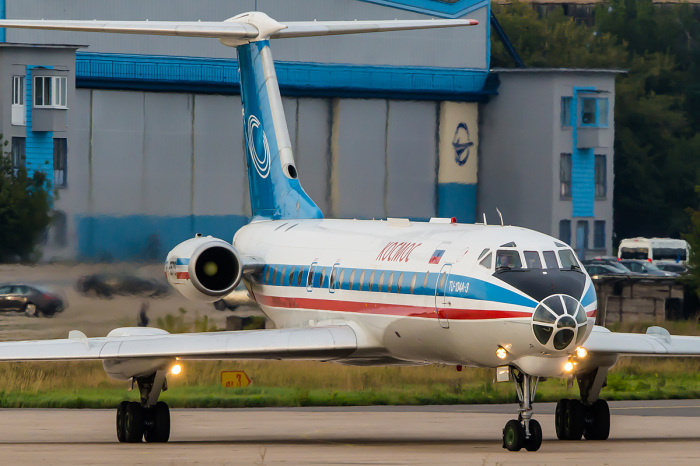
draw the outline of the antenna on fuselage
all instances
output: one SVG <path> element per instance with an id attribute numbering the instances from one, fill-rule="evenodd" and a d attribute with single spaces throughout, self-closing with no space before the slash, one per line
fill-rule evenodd
<path id="1" fill-rule="evenodd" d="M 487 224 L 486 215 L 485 213 L 481 214 L 483 215 L 483 222 L 486 227 Z"/>
<path id="2" fill-rule="evenodd" d="M 496 210 L 500 218 L 501 226 L 504 226 L 504 223 L 502 214 L 498 208 L 496 208 Z"/>

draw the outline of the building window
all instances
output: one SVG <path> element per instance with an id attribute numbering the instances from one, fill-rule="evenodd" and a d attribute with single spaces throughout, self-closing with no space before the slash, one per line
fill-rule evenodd
<path id="1" fill-rule="evenodd" d="M 559 224 L 559 239 L 565 243 L 571 245 L 571 220 L 561 220 Z"/>
<path id="2" fill-rule="evenodd" d="M 67 78 L 59 76 L 36 76 L 34 79 L 34 107 L 42 107 L 65 108 L 67 105 Z"/>
<path id="3" fill-rule="evenodd" d="M 66 185 L 67 152 L 67 139 L 63 138 L 55 138 L 53 148 L 54 187 L 65 187 Z"/>
<path id="4" fill-rule="evenodd" d="M 608 127 L 608 98 L 592 98 L 588 97 L 579 99 L 581 103 L 580 120 L 581 126 L 598 127 Z"/>
<path id="5" fill-rule="evenodd" d="M 562 97 L 561 102 L 561 127 L 571 127 L 571 107 L 572 97 Z"/>
<path id="6" fill-rule="evenodd" d="M 25 90 L 25 85 L 24 87 L 25 80 L 25 76 L 13 76 L 13 80 L 12 93 L 13 91 L 12 105 L 24 106 Z"/>
<path id="7" fill-rule="evenodd" d="M 11 142 L 12 146 L 11 148 L 13 169 L 17 170 L 18 168 L 26 166 L 26 139 L 21 137 L 13 137 Z"/>
<path id="8" fill-rule="evenodd" d="M 605 198 L 607 193 L 607 187 L 606 178 L 607 174 L 606 167 L 606 155 L 602 154 L 595 154 L 594 168 L 595 190 L 595 198 Z"/>
<path id="9" fill-rule="evenodd" d="M 63 247 L 67 246 L 67 217 L 64 212 L 59 210 L 54 210 L 52 217 L 52 244 L 58 247 Z"/>
<path id="10" fill-rule="evenodd" d="M 572 165 L 572 155 L 570 154 L 562 153 L 560 159 L 560 198 L 570 198 L 572 194 L 571 193 Z"/>
<path id="11" fill-rule="evenodd" d="M 596 220 L 594 223 L 594 248 L 599 249 L 605 249 L 605 220 Z"/>

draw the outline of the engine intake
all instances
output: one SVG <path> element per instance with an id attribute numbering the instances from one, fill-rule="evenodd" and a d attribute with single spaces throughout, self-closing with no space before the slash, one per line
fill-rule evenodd
<path id="1" fill-rule="evenodd" d="M 210 236 L 204 237 L 198 236 L 179 244 L 167 256 L 165 267 L 166 276 L 171 285 L 187 298 L 198 301 L 213 302 L 231 293 L 240 281 L 243 269 L 241 259 L 232 245 L 222 240 Z"/>

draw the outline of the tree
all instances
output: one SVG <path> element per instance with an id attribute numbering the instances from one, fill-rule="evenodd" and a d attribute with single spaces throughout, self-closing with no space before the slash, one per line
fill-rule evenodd
<path id="1" fill-rule="evenodd" d="M 13 168 L 11 153 L 3 151 L 0 155 L 0 262 L 19 259 L 26 260 L 30 258 L 34 252 L 37 244 L 50 223 L 50 186 L 45 173 L 37 171 L 30 178 L 25 167 Z M 7 147 L 8 142 L 0 136 L 0 147 Z"/>

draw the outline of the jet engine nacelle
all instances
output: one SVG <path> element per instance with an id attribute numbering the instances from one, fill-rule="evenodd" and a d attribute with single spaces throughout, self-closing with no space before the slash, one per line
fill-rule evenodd
<path id="1" fill-rule="evenodd" d="M 189 299 L 197 301 L 214 302 L 231 293 L 239 283 L 242 275 L 243 267 L 240 256 L 230 243 L 210 236 L 204 237 L 200 235 L 181 243 L 168 253 L 165 265 L 165 273 L 170 284 L 183 295 Z"/>

